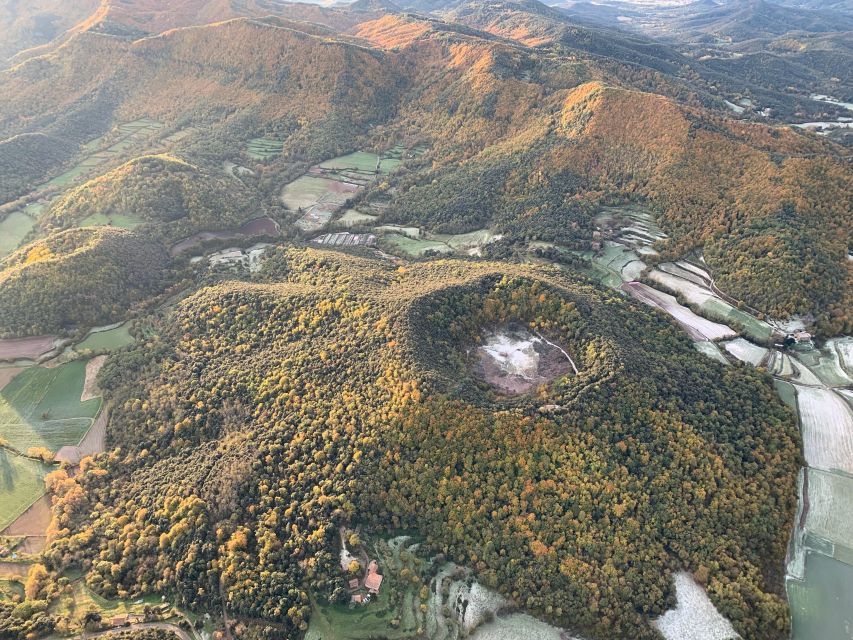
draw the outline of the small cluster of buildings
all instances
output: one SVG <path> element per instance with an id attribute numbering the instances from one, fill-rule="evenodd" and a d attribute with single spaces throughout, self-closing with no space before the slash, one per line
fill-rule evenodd
<path id="1" fill-rule="evenodd" d="M 361 605 L 369 603 L 373 597 L 379 594 L 384 576 L 378 573 L 378 566 L 376 560 L 371 560 L 368 565 L 366 573 L 363 582 L 357 578 L 351 579 L 348 584 L 349 589 L 353 592 L 351 595 L 351 604 L 357 604 Z M 365 589 L 368 593 L 362 593 Z"/>
<path id="2" fill-rule="evenodd" d="M 790 347 L 803 344 L 809 346 L 812 344 L 812 335 L 808 332 L 804 330 L 798 330 L 785 336 L 783 344 L 786 347 Z"/>
<path id="3" fill-rule="evenodd" d="M 134 624 L 146 622 L 146 615 L 137 613 L 126 613 L 114 615 L 106 621 L 108 626 L 113 627 L 123 627 Z M 146 612 L 153 616 L 155 620 L 167 615 L 171 612 L 172 606 L 168 603 L 164 603 L 159 605 L 153 606 L 149 610 L 146 606 Z"/>
<path id="4" fill-rule="evenodd" d="M 141 623 L 145 621 L 144 615 L 131 613 L 112 616 L 109 621 L 109 626 L 114 627 L 121 627 L 133 624 Z"/>

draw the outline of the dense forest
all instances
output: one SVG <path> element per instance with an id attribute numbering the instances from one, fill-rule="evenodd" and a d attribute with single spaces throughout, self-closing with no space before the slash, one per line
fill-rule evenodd
<path id="1" fill-rule="evenodd" d="M 60 232 L 27 245 L 0 262 L 0 335 L 22 336 L 54 333 L 78 327 L 90 327 L 109 323 L 119 319 L 131 305 L 159 292 L 164 285 L 165 268 L 169 263 L 168 254 L 162 244 L 130 231 L 105 227 L 93 227 Z"/>
<path id="2" fill-rule="evenodd" d="M 296 632 L 306 627 L 311 590 L 334 600 L 344 594 L 342 578 L 335 570 L 337 527 L 343 524 L 418 528 L 430 547 L 474 568 L 482 579 L 533 612 L 593 636 L 655 637 L 646 620 L 672 603 L 668 570 L 687 568 L 706 586 L 713 601 L 747 638 L 785 638 L 787 613 L 779 571 L 795 506 L 795 477 L 799 459 L 794 422 L 762 375 L 746 367 L 725 368 L 704 357 L 665 319 L 554 269 L 444 260 L 397 268 L 341 254 L 291 249 L 278 251 L 265 263 L 262 284 L 228 283 L 202 289 L 161 318 L 158 334 L 109 360 L 99 379 L 113 408 L 109 453 L 86 465 L 80 475 L 53 474 L 54 518 L 46 561 L 51 571 L 81 567 L 90 586 L 109 598 L 173 590 L 191 607 L 228 607 L 235 615 L 273 620 Z M 476 346 L 482 329 L 517 321 L 560 342 L 578 361 L 579 372 L 527 396 L 503 397 L 471 372 L 465 352 Z"/>

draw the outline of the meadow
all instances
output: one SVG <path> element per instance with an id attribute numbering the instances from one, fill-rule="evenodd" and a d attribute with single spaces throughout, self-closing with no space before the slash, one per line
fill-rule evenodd
<path id="1" fill-rule="evenodd" d="M 130 334 L 128 324 L 125 323 L 118 326 L 102 330 L 92 330 L 86 337 L 86 338 L 75 346 L 76 351 L 81 352 L 86 350 L 99 351 L 107 351 L 127 346 L 133 343 L 134 339 Z"/>
<path id="2" fill-rule="evenodd" d="M 12 253 L 35 226 L 35 221 L 29 216 L 21 211 L 14 211 L 8 215 L 0 223 L 0 258 Z"/>
<path id="3" fill-rule="evenodd" d="M 39 366 L 30 367 L 19 374 L 0 392 L 0 435 L 15 449 L 24 453 L 29 447 L 45 447 L 54 452 L 66 444 L 78 444 L 91 425 L 101 406 L 100 398 L 80 403 L 85 377 L 85 361 L 79 360 L 51 368 Z"/>
<path id="4" fill-rule="evenodd" d="M 38 461 L 17 455 L 10 450 L 0 447 L 0 530 L 4 529 L 10 524 L 36 500 L 45 492 L 43 478 L 49 470 L 48 466 Z"/>

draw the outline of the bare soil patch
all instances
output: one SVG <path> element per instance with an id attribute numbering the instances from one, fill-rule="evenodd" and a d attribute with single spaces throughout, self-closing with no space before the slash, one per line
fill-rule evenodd
<path id="1" fill-rule="evenodd" d="M 51 515 L 50 510 L 51 504 L 49 496 L 45 495 L 38 499 L 11 524 L 2 532 L 3 535 L 12 536 L 44 536 L 50 521 Z"/>
<path id="2" fill-rule="evenodd" d="M 8 339 L 0 340 L 0 360 L 4 360 L 13 361 L 19 359 L 34 359 L 50 351 L 54 348 L 55 340 L 55 336 L 37 336 L 37 337 L 14 339 Z"/>
<path id="3" fill-rule="evenodd" d="M 106 360 L 106 355 L 100 355 L 89 360 L 86 365 L 84 385 L 80 400 L 81 403 L 102 396 L 97 384 L 96 378 L 99 372 Z"/>

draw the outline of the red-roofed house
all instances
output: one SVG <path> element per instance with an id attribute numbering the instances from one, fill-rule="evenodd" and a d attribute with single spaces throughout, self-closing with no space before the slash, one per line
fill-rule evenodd
<path id="1" fill-rule="evenodd" d="M 383 579 L 382 575 L 376 573 L 372 573 L 367 576 L 364 582 L 365 586 L 371 593 L 378 594 Z"/>

